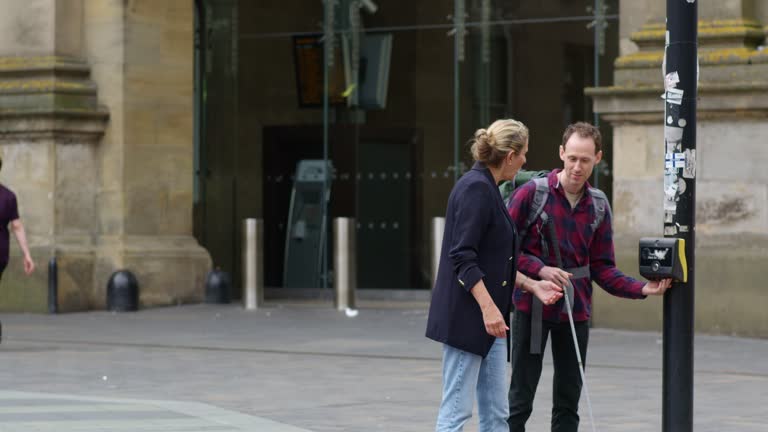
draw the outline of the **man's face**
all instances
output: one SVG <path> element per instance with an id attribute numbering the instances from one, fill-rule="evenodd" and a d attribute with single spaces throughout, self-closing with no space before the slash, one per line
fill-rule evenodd
<path id="1" fill-rule="evenodd" d="M 567 141 L 564 147 L 560 146 L 560 157 L 564 164 L 565 182 L 572 189 L 581 189 L 587 181 L 591 175 L 594 167 L 602 158 L 602 151 L 596 153 L 596 146 L 593 138 L 583 138 L 577 133 L 573 133 Z"/>

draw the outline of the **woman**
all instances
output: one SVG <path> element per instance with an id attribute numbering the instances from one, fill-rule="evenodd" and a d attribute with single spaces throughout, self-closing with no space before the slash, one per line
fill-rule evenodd
<path id="1" fill-rule="evenodd" d="M 489 128 L 476 130 L 471 150 L 475 164 L 455 185 L 449 197 L 439 266 L 428 317 L 426 336 L 443 344 L 443 395 L 437 421 L 437 432 L 460 431 L 471 416 L 476 391 L 480 432 L 506 432 L 508 412 L 506 370 L 508 322 L 513 284 L 536 295 L 545 304 L 552 304 L 562 296 L 562 289 L 552 282 L 532 280 L 516 272 L 516 232 L 496 185 L 503 180 L 512 180 L 525 161 L 528 148 L 528 130 L 519 120 L 496 120 Z"/>

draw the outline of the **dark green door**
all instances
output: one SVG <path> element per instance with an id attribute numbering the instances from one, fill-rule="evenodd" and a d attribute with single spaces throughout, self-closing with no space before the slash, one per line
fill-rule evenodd
<path id="1" fill-rule="evenodd" d="M 411 159 L 411 150 L 408 143 L 367 141 L 361 141 L 358 150 L 358 172 L 360 176 L 357 194 L 357 221 L 359 225 L 357 238 L 358 260 L 358 287 L 363 288 L 410 288 L 412 249 L 411 195 L 413 178 Z"/>

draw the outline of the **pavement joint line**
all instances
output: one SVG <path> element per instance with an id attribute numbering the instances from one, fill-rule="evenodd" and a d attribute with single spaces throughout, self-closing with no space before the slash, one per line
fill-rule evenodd
<path id="1" fill-rule="evenodd" d="M 324 357 L 343 358 L 418 361 L 425 361 L 430 362 L 441 361 L 441 357 L 394 356 L 375 354 L 347 353 L 329 353 L 305 351 L 276 350 L 236 347 L 213 347 L 182 345 L 135 343 L 120 343 L 97 341 L 86 341 L 62 340 L 6 338 L 7 341 L 33 343 L 86 345 L 134 348 L 147 348 L 165 350 L 173 350 L 177 349 L 195 351 L 230 352 L 242 352 L 262 354 L 289 355 L 298 355 Z M 751 373 L 728 370 L 695 370 L 693 375 L 720 375 L 753 378 L 768 379 L 768 374 L 758 373 Z M 588 364 L 589 369 L 597 369 L 655 371 L 661 372 L 663 367 L 639 366 L 624 366 L 609 364 L 597 364 Z M 545 359 L 543 364 L 551 366 L 551 360 Z"/>
<path id="2" fill-rule="evenodd" d="M 286 355 L 296 355 L 317 356 L 391 360 L 432 361 L 441 361 L 440 357 L 397 356 L 374 354 L 348 353 L 329 353 L 304 351 L 276 350 L 252 348 L 234 347 L 212 347 L 188 345 L 162 344 L 136 343 L 119 343 L 95 341 L 58 340 L 7 338 L 5 340 L 11 342 L 18 342 L 33 343 L 86 345 L 118 347 L 145 348 L 175 350 L 211 351 L 220 352 L 241 352 L 271 354 Z"/>

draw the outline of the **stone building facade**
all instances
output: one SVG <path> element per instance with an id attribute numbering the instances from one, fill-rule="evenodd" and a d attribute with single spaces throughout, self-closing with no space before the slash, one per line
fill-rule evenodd
<path id="1" fill-rule="evenodd" d="M 41 311 L 47 309 L 47 262 L 55 257 L 58 264 L 59 308 L 64 311 L 104 308 L 106 283 L 112 272 L 126 267 L 134 272 L 140 281 L 142 305 L 167 304 L 201 300 L 203 279 L 211 264 L 209 255 L 192 236 L 192 196 L 193 70 L 191 66 L 193 39 L 193 9 L 190 1 L 2 0 L 0 8 L 4 11 L 0 20 L 0 152 L 4 160 L 0 180 L 16 192 L 38 270 L 31 278 L 24 277 L 18 256 L 12 256 L 0 292 L 0 307 L 5 310 Z"/>
<path id="2" fill-rule="evenodd" d="M 768 0 L 737 0 L 724 2 L 698 2 L 699 83 L 696 167 L 696 329 L 707 332 L 767 337 L 768 317 L 763 307 L 768 301 L 761 270 L 768 261 L 768 172 L 764 168 L 768 160 L 768 50 L 765 46 L 768 27 Z M 637 268 L 637 241 L 641 236 L 662 236 L 663 219 L 664 119 L 662 62 L 664 54 L 666 2 L 661 0 L 621 1 L 620 30 L 620 57 L 615 61 L 614 86 L 590 89 L 596 111 L 614 127 L 614 193 L 613 197 L 618 262 L 625 268 Z M 595 305 L 595 324 L 605 326 L 624 326 L 632 328 L 655 328 L 662 315 L 661 300 L 650 299 L 642 302 L 625 302 L 600 293 Z"/>
<path id="3" fill-rule="evenodd" d="M 38 270 L 32 278 L 23 277 L 19 257 L 14 255 L 0 286 L 0 310 L 45 311 L 48 261 L 55 256 L 59 267 L 59 304 L 63 312 L 104 308 L 107 278 L 117 269 L 128 268 L 138 276 L 143 306 L 201 301 L 205 274 L 215 266 L 237 275 L 239 271 L 239 221 L 246 217 L 265 217 L 265 230 L 279 248 L 286 229 L 270 212 L 286 198 L 273 195 L 287 176 L 274 170 L 290 152 L 298 153 L 321 142 L 321 111 L 298 107 L 292 34 L 319 32 L 323 12 L 321 0 L 287 0 L 276 2 L 237 0 L 0 0 L 0 150 L 4 162 L 0 180 L 16 192 Z M 479 126 L 480 91 L 491 94 L 491 117 L 510 116 L 524 120 L 532 129 L 529 169 L 558 167 L 557 147 L 564 122 L 592 119 L 592 109 L 599 113 L 607 140 L 608 174 L 599 186 L 612 192 L 619 265 L 636 274 L 638 238 L 662 235 L 663 118 L 661 62 L 664 48 L 665 0 L 607 1 L 620 18 L 609 22 L 605 55 L 597 67 L 603 78 L 597 87 L 591 85 L 593 38 L 584 21 L 559 19 L 584 15 L 591 2 L 521 2 L 493 0 L 493 18 L 510 23 L 496 26 L 491 35 L 491 72 L 479 80 L 479 32 L 470 27 L 466 60 L 461 64 L 459 141 L 463 144 Z M 768 299 L 758 272 L 768 257 L 768 154 L 763 143 L 768 135 L 768 49 L 764 49 L 768 19 L 768 0 L 699 2 L 700 91 L 698 107 L 697 330 L 768 337 L 768 316 L 761 309 Z M 357 169 L 387 155 L 366 150 L 356 141 L 407 147 L 409 216 L 402 284 L 411 288 L 428 289 L 430 219 L 442 215 L 453 178 L 453 43 L 444 18 L 453 12 L 453 0 L 380 2 L 377 14 L 363 16 L 367 27 L 389 29 L 412 23 L 418 26 L 395 30 L 387 109 L 367 112 L 362 125 L 343 109 L 334 109 L 331 136 Z M 662 309 L 658 299 L 635 302 L 616 299 L 597 289 L 593 323 L 598 326 L 641 329 L 660 329 Z M 361 188 L 334 182 L 334 195 L 353 197 L 346 204 L 330 203 L 337 215 L 363 217 Z M 478 21 L 480 1 L 467 0 L 468 20 Z M 361 266 L 379 256 L 375 243 L 362 251 Z M 369 221 L 364 226 L 392 228 L 392 221 Z M 378 276 L 374 264 L 358 273 Z M 204 84 L 194 79 L 201 73 L 208 74 Z M 388 240 L 399 232 L 377 233 Z M 462 165 L 470 163 L 462 146 Z M 269 263 L 282 266 L 280 256 Z"/>

